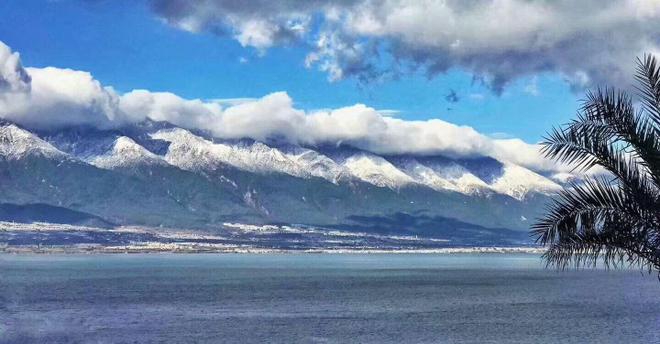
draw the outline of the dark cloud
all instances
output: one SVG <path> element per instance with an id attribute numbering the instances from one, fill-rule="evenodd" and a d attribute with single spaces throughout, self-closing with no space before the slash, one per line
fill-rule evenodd
<path id="1" fill-rule="evenodd" d="M 415 1 L 398 0 L 382 1 L 360 0 L 297 0 L 272 1 L 260 0 L 153 0 L 150 4 L 154 12 L 171 24 L 188 31 L 208 31 L 231 35 L 243 45 L 265 50 L 274 45 L 299 43 L 311 49 L 306 64 L 326 71 L 332 80 L 350 77 L 368 81 L 420 69 L 433 76 L 453 68 L 459 68 L 471 73 L 477 79 L 498 94 L 514 79 L 546 72 L 559 73 L 576 91 L 588 86 L 610 84 L 626 87 L 631 83 L 635 56 L 644 52 L 660 52 L 660 2 L 639 0 L 529 1 L 525 0 Z"/>
<path id="2" fill-rule="evenodd" d="M 445 100 L 450 103 L 456 103 L 460 101 L 460 98 L 454 89 L 450 89 L 450 91 L 449 93 L 445 95 Z"/>
<path id="3" fill-rule="evenodd" d="M 171 24 L 186 30 L 229 33 L 243 45 L 263 50 L 275 45 L 300 42 L 311 48 L 307 64 L 328 72 L 331 80 L 352 77 L 367 81 L 405 72 L 404 65 L 410 70 L 423 69 L 432 76 L 456 67 L 471 72 L 477 79 L 498 94 L 515 78 L 547 72 L 560 73 L 575 90 L 599 84 L 613 84 L 625 87 L 630 84 L 635 55 L 660 50 L 660 3 L 656 1 L 627 0 L 541 1 L 515 0 L 506 1 L 472 0 L 468 1 L 340 0 L 291 0 L 277 1 L 255 0 L 152 0 L 152 10 Z M 317 18 L 321 18 L 318 30 L 312 30 L 310 23 Z"/>

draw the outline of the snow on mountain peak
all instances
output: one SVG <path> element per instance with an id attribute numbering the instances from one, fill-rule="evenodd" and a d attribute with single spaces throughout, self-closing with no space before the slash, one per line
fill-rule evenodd
<path id="1" fill-rule="evenodd" d="M 102 138 L 94 137 L 89 141 L 77 136 L 69 140 L 54 140 L 61 144 L 86 145 L 75 156 L 99 168 L 109 169 L 142 165 L 162 165 L 169 164 L 188 171 L 210 171 L 227 166 L 250 172 L 263 174 L 280 173 L 302 178 L 320 177 L 336 185 L 345 180 L 357 179 L 381 187 L 397 190 L 409 185 L 425 186 L 438 191 L 458 192 L 468 195 L 483 192 L 504 194 L 522 200 L 531 192 L 554 194 L 562 188 L 557 182 L 520 166 L 509 163 L 471 163 L 440 157 L 391 156 L 384 157 L 371 153 L 352 149 L 329 151 L 329 155 L 313 149 L 296 146 L 276 147 L 250 140 L 233 142 L 222 141 L 216 142 L 181 128 L 169 128 L 150 133 L 151 139 L 168 142 L 166 153 L 162 156 L 153 153 L 127 136 Z M 49 157 L 70 156 L 30 132 L 10 124 L 0 127 L 0 155 L 17 160 L 28 154 L 38 154 Z"/>
<path id="2" fill-rule="evenodd" d="M 270 147 L 260 142 L 256 142 L 251 144 L 241 145 L 231 147 L 234 149 L 233 160 L 228 162 L 238 167 L 249 171 L 262 173 L 275 172 L 283 173 L 299 177 L 309 177 L 310 173 L 302 166 L 278 149 Z"/>
<path id="3" fill-rule="evenodd" d="M 116 139 L 112 147 L 109 151 L 102 155 L 91 158 L 89 162 L 93 165 L 101 168 L 110 169 L 120 167 L 126 167 L 140 165 L 166 164 L 164 160 L 159 156 L 149 151 L 130 138 L 125 136 L 121 136 Z"/>
<path id="4" fill-rule="evenodd" d="M 342 165 L 348 169 L 353 176 L 372 184 L 382 187 L 387 187 L 391 189 L 396 189 L 409 184 L 415 183 L 414 179 L 397 168 L 384 158 L 379 156 L 363 153 L 348 157 Z"/>
<path id="5" fill-rule="evenodd" d="M 553 193 L 561 189 L 559 185 L 549 179 L 523 167 L 507 163 L 503 165 L 501 171 L 496 171 L 494 180 L 486 182 L 461 164 L 451 160 L 443 160 L 437 161 L 426 159 L 422 162 L 414 158 L 400 158 L 388 159 L 371 153 L 363 152 L 341 153 L 337 156 L 329 157 L 314 150 L 300 147 L 294 147 L 284 151 L 259 142 L 241 142 L 234 144 L 212 142 L 183 129 L 167 129 L 151 134 L 151 138 L 164 140 L 171 143 L 165 158 L 171 164 L 187 170 L 212 170 L 224 164 L 255 173 L 282 173 L 303 178 L 314 176 L 322 178 L 336 184 L 342 178 L 355 178 L 377 186 L 397 190 L 408 185 L 423 185 L 438 191 L 451 191 L 470 195 L 484 191 L 505 194 L 520 200 L 531 192 Z"/>
<path id="6" fill-rule="evenodd" d="M 505 194 L 520 200 L 524 199 L 528 193 L 533 191 L 548 194 L 556 193 L 562 189 L 560 185 L 545 177 L 523 167 L 509 163 L 504 163 L 502 175 L 491 184 L 491 188 L 497 192 Z"/>
<path id="7" fill-rule="evenodd" d="M 43 140 L 30 132 L 20 128 L 13 124 L 0 126 L 0 155 L 12 160 L 16 160 L 29 155 L 38 155 L 50 158 L 62 158 L 68 156 L 60 151 L 49 143 Z"/>
<path id="8" fill-rule="evenodd" d="M 287 157 L 299 165 L 313 176 L 322 178 L 336 184 L 343 178 L 351 175 L 350 171 L 345 167 L 340 165 L 330 158 L 320 153 L 310 149 L 299 148 L 287 153 Z"/>
<path id="9" fill-rule="evenodd" d="M 446 190 L 454 191 L 466 194 L 471 194 L 482 189 L 486 189 L 490 187 L 483 181 L 463 167 L 458 164 L 453 162 L 449 162 L 445 164 L 423 164 L 415 159 L 406 159 L 398 165 L 406 174 L 410 176 L 417 182 L 439 191 Z"/>
<path id="10" fill-rule="evenodd" d="M 187 130 L 178 128 L 168 129 L 158 131 L 150 135 L 152 139 L 161 140 L 170 142 L 168 150 L 165 156 L 165 160 L 169 163 L 185 170 L 202 170 L 212 168 L 216 168 L 221 161 L 220 156 L 228 155 L 230 148 L 223 145 L 216 145 L 211 142 L 193 134 Z"/>
<path id="11" fill-rule="evenodd" d="M 152 138 L 167 141 L 171 143 L 165 159 L 172 164 L 181 168 L 191 170 L 202 170 L 215 169 L 219 166 L 225 164 L 247 171 L 259 173 L 268 173 L 272 172 L 283 173 L 299 177 L 309 177 L 310 173 L 284 153 L 275 148 L 270 147 L 260 142 L 235 144 L 216 143 L 198 136 L 184 129 L 167 129 L 151 134 Z"/>
<path id="12" fill-rule="evenodd" d="M 485 181 L 467 168 L 459 163 L 447 159 L 436 161 L 432 158 L 426 158 L 419 160 L 413 157 L 392 157 L 388 160 L 380 157 L 366 154 L 361 154 L 347 158 L 344 164 L 354 176 L 378 186 L 397 189 L 410 184 L 424 185 L 437 191 L 450 191 L 462 193 L 468 195 L 484 192 L 493 192 L 508 195 L 519 200 L 523 199 L 531 192 L 538 192 L 546 194 L 553 194 L 560 190 L 561 186 L 549 179 L 523 167 L 508 163 L 501 165 L 501 170 L 493 172 L 494 180 Z"/>

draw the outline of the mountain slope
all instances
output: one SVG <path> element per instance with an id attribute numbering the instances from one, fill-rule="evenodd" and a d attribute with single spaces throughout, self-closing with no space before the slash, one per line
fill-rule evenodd
<path id="1" fill-rule="evenodd" d="M 13 124 L 4 124 L 0 123 L 0 157 L 9 160 L 18 160 L 34 156 L 56 159 L 65 159 L 66 155 L 58 150 L 49 143 L 45 141 L 33 134 Z"/>
<path id="2" fill-rule="evenodd" d="M 185 224 L 191 227 L 202 227 L 212 223 L 211 219 L 196 214 L 189 208 L 200 190 L 207 190 L 213 196 L 205 200 L 218 222 L 241 219 L 242 214 L 249 213 L 248 219 L 253 217 L 248 208 L 239 205 L 224 192 L 217 192 L 214 184 L 206 182 L 204 178 L 198 177 L 192 180 L 185 178 L 167 181 L 162 178 L 140 178 L 140 175 L 119 170 L 108 170 L 99 168 L 44 143 L 32 133 L 18 128 L 11 128 L 11 135 L 0 136 L 0 141 L 14 147 L 27 142 L 28 146 L 21 148 L 21 152 L 31 152 L 16 159 L 10 159 L 5 155 L 0 156 L 0 202 L 19 204 L 44 203 L 96 215 L 114 223 L 177 226 Z M 172 191 L 180 189 L 180 184 L 189 186 L 190 194 L 180 194 Z M 143 166 L 152 172 L 167 166 L 157 165 Z M 138 170 L 142 173 L 151 174 L 146 170 Z M 47 154 L 41 154 L 45 146 Z M 16 157 L 15 149 L 10 157 Z M 6 134 L 7 130 L 0 132 Z"/>
<path id="3" fill-rule="evenodd" d="M 50 223 L 84 225 L 98 227 L 111 227 L 113 224 L 93 215 L 60 207 L 44 204 L 30 204 L 20 205 L 4 203 L 0 203 L 0 221 L 16 222 L 21 223 L 45 222 Z"/>
<path id="4" fill-rule="evenodd" d="M 219 140 L 207 134 L 174 127 L 169 123 L 149 122 L 108 130 L 74 127 L 47 132 L 34 132 L 6 123 L 0 126 L 0 201 L 17 205 L 40 203 L 64 208 L 97 216 L 113 223 L 188 228 L 215 228 L 225 222 L 302 224 L 343 229 L 360 228 L 378 231 L 432 234 L 432 226 L 440 226 L 438 233 L 448 233 L 458 223 L 490 228 L 527 229 L 527 220 L 537 216 L 543 204 L 560 186 L 541 175 L 522 167 L 488 158 L 455 159 L 439 156 L 381 156 L 346 146 L 324 147 L 306 147 L 241 140 Z"/>
<path id="5" fill-rule="evenodd" d="M 151 152 L 139 145 L 133 140 L 125 136 L 120 136 L 115 141 L 110 150 L 103 154 L 90 157 L 87 161 L 93 165 L 102 168 L 110 169 L 122 167 L 127 167 L 145 165 L 165 165 L 166 163 L 163 158 Z"/>

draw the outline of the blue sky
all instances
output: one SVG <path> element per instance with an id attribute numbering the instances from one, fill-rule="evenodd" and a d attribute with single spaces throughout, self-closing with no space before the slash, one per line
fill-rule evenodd
<path id="1" fill-rule="evenodd" d="M 423 70 L 403 74 L 397 78 L 360 83 L 352 76 L 330 83 L 326 71 L 305 66 L 305 58 L 309 51 L 308 45 L 295 43 L 270 46 L 266 49 L 241 45 L 231 34 L 218 35 L 208 31 L 190 32 L 169 24 L 152 10 L 147 2 L 117 1 L 100 1 L 84 2 L 63 0 L 59 1 L 7 1 L 0 3 L 0 40 L 19 52 L 24 65 L 34 67 L 52 66 L 88 71 L 103 84 L 112 86 L 120 92 L 142 89 L 173 92 L 185 98 L 200 98 L 204 99 L 258 97 L 277 91 L 286 91 L 295 102 L 296 107 L 304 109 L 334 108 L 362 103 L 377 109 L 399 110 L 396 116 L 406 119 L 421 119 L 438 118 L 457 124 L 471 126 L 482 133 L 499 137 L 519 137 L 528 142 L 536 142 L 551 127 L 565 122 L 574 115 L 581 94 L 572 91 L 560 72 L 549 70 L 516 77 L 498 94 L 482 83 L 473 81 L 474 73 L 458 65 L 431 77 Z M 454 90 L 459 100 L 452 102 L 445 97 Z"/>

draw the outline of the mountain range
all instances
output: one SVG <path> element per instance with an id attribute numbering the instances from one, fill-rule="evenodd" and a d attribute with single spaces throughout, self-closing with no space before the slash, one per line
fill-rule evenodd
<path id="1" fill-rule="evenodd" d="M 139 123 L 111 129 L 77 126 L 48 130 L 29 129 L 8 121 L 0 121 L 0 220 L 56 222 L 105 226 L 131 225 L 194 229 L 211 229 L 227 223 L 263 224 L 288 224 L 392 234 L 408 234 L 445 237 L 487 237 L 509 233 L 520 238 L 551 197 L 563 187 L 561 181 L 518 165 L 485 156 L 457 157 L 434 155 L 380 155 L 344 144 L 308 147 L 272 140 L 261 142 L 250 139 L 229 140 L 216 138 L 205 132 L 178 127 L 168 123 L 148 120 Z"/>

